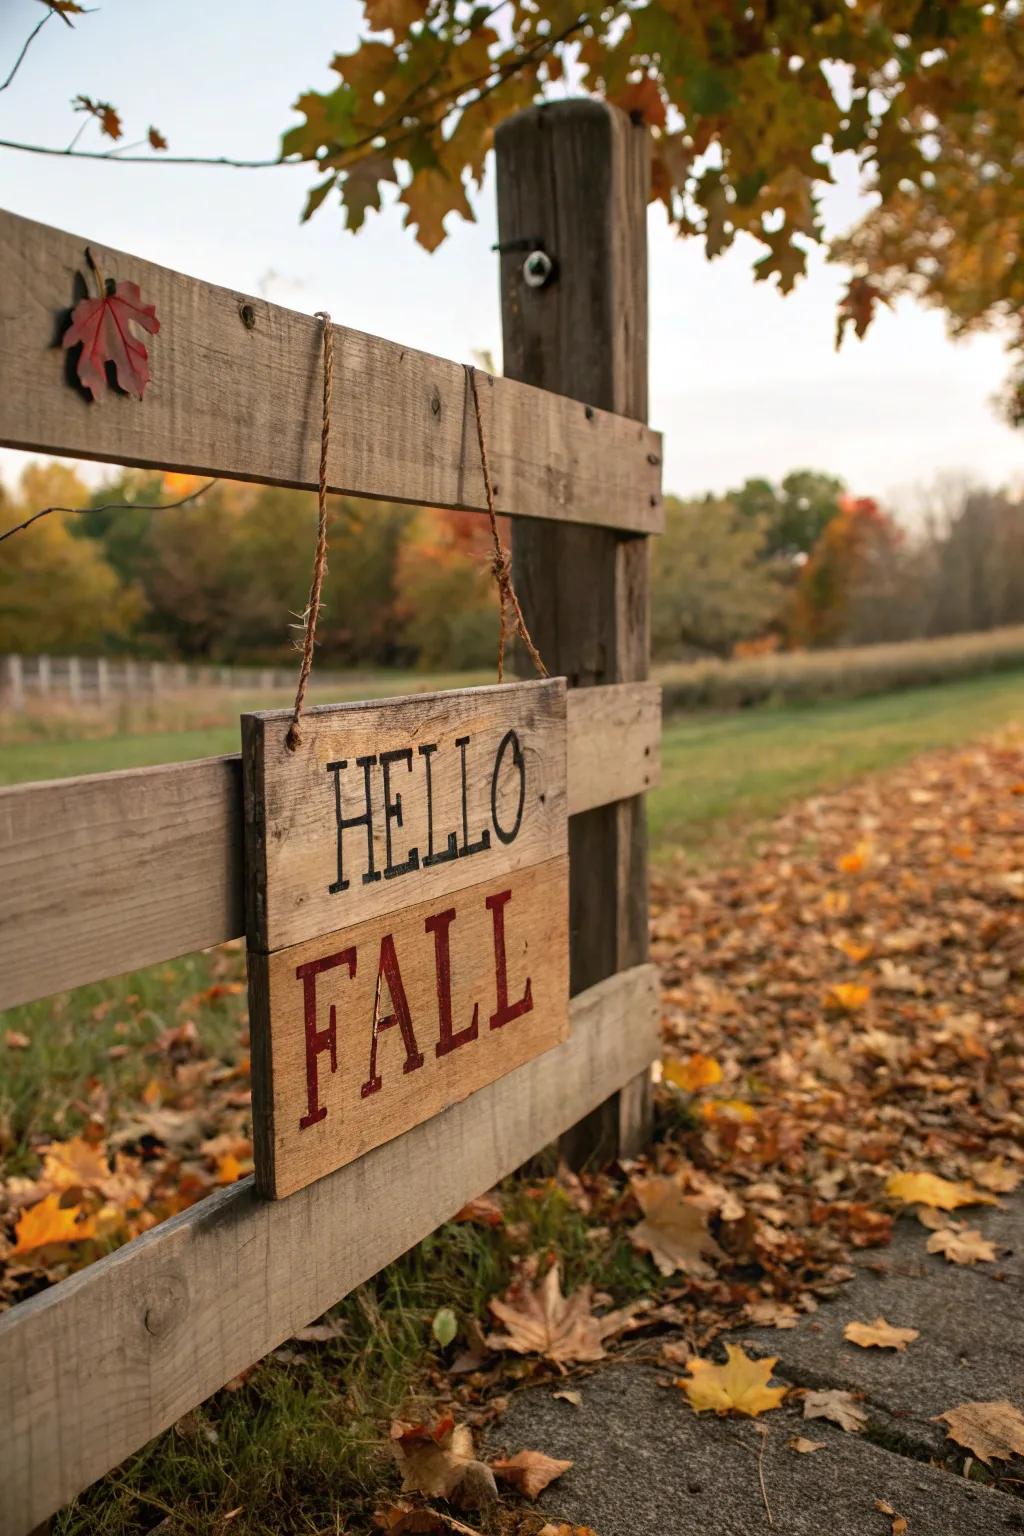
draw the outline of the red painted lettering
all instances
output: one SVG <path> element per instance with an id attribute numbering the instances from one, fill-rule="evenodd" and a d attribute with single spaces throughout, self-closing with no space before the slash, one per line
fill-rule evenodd
<path id="1" fill-rule="evenodd" d="M 365 1098 L 382 1089 L 382 1078 L 377 1072 L 377 1046 L 380 1033 L 397 1024 L 400 1028 L 406 1051 L 403 1073 L 408 1073 L 422 1066 L 425 1059 L 418 1048 L 414 1033 L 409 1006 L 399 966 L 393 936 L 388 933 L 382 937 L 375 995 L 374 1014 L 368 1079 L 361 1087 L 361 1096 Z M 393 1011 L 383 1018 L 377 1018 L 382 982 L 387 984 Z"/>
<path id="2" fill-rule="evenodd" d="M 337 1025 L 335 1004 L 330 1005 L 328 1026 L 326 1030 L 317 1029 L 316 978 L 324 971 L 347 965 L 350 978 L 355 976 L 357 953 L 354 947 L 341 952 L 299 965 L 296 969 L 296 977 L 303 982 L 307 1089 L 307 1112 L 299 1119 L 299 1128 L 304 1129 L 324 1119 L 328 1109 L 319 1103 L 318 1082 L 318 1055 L 329 1050 L 331 1073 L 337 1071 Z"/>
<path id="3" fill-rule="evenodd" d="M 455 908 L 451 908 L 428 918 L 425 923 L 425 931 L 434 935 L 436 976 L 440 1032 L 440 1037 L 435 1048 L 437 1058 L 445 1056 L 464 1044 L 477 1039 L 479 1022 L 479 1003 L 475 1003 L 471 1023 L 456 1033 L 452 1030 L 452 991 L 449 929 L 456 916 Z"/>
<path id="4" fill-rule="evenodd" d="M 497 1006 L 489 1021 L 491 1029 L 497 1029 L 531 1011 L 533 1007 L 531 980 L 527 978 L 522 997 L 514 1004 L 509 1004 L 504 918 L 504 908 L 511 898 L 511 889 L 486 897 L 485 905 L 492 913 L 497 1001 Z"/>

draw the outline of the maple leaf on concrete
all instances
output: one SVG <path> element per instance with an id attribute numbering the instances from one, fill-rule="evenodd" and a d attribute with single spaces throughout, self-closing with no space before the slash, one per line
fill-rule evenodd
<path id="1" fill-rule="evenodd" d="M 82 1207 L 78 1205 L 60 1206 L 60 1193 L 53 1193 L 24 1210 L 18 1220 L 15 1231 L 15 1245 L 10 1251 L 10 1256 L 20 1256 L 50 1244 L 82 1241 L 95 1235 L 95 1220 L 89 1216 L 79 1222 Z"/>
<path id="2" fill-rule="evenodd" d="M 889 1323 L 880 1315 L 871 1323 L 852 1321 L 844 1327 L 844 1339 L 863 1348 L 875 1347 L 895 1350 L 903 1352 L 908 1344 L 920 1336 L 918 1329 L 895 1327 Z"/>
<path id="3" fill-rule="evenodd" d="M 933 1232 L 926 1245 L 928 1253 L 942 1253 L 949 1262 L 961 1265 L 972 1265 L 977 1262 L 994 1262 L 997 1256 L 995 1245 L 976 1229 L 957 1230 L 953 1228 L 944 1228 Z"/>
<path id="4" fill-rule="evenodd" d="M 549 1457 L 539 1451 L 523 1450 L 510 1458 L 497 1458 L 490 1462 L 491 1469 L 499 1479 L 508 1483 L 532 1501 L 551 1483 L 574 1465 L 571 1460 L 560 1460 Z"/>
<path id="5" fill-rule="evenodd" d="M 685 1196 L 675 1179 L 656 1176 L 633 1182 L 632 1189 L 644 1213 L 644 1219 L 630 1232 L 630 1240 L 635 1247 L 649 1252 L 660 1272 L 667 1276 L 678 1270 L 698 1278 L 712 1278 L 716 1271 L 703 1259 L 705 1254 L 718 1258 L 725 1256 L 708 1231 L 707 1216 L 701 1205 Z"/>
<path id="6" fill-rule="evenodd" d="M 493 1475 L 487 1466 L 476 1459 L 471 1431 L 466 1425 L 456 1425 L 451 1415 L 446 1415 L 431 1425 L 396 1420 L 391 1424 L 390 1439 L 392 1451 L 403 1475 L 402 1491 L 414 1491 L 429 1497 L 438 1497 L 466 1503 L 481 1503 L 481 1496 L 497 1497 Z"/>
<path id="7" fill-rule="evenodd" d="M 1007 1399 L 988 1402 L 971 1402 L 962 1404 L 937 1416 L 934 1421 L 947 1424 L 947 1437 L 969 1450 L 990 1467 L 993 1459 L 1008 1460 L 1014 1456 L 1024 1456 L 1024 1414 Z"/>
<path id="8" fill-rule="evenodd" d="M 727 1359 L 725 1365 L 716 1365 L 707 1360 L 695 1359 L 687 1363 L 690 1379 L 680 1378 L 675 1382 L 685 1393 L 695 1412 L 712 1411 L 722 1415 L 731 1412 L 753 1417 L 779 1406 L 789 1390 L 787 1386 L 773 1387 L 768 1385 L 777 1357 L 761 1360 L 749 1358 L 740 1346 L 726 1344 Z"/>
<path id="9" fill-rule="evenodd" d="M 997 1204 L 995 1197 L 977 1189 L 971 1183 L 950 1181 L 928 1173 L 915 1172 L 893 1174 L 886 1182 L 885 1193 L 907 1204 L 921 1204 L 948 1210 L 971 1204 Z"/>
<path id="10" fill-rule="evenodd" d="M 601 1322 L 591 1314 L 592 1294 L 590 1285 L 585 1285 L 567 1297 L 562 1296 L 559 1266 L 551 1266 L 538 1286 L 514 1285 L 503 1300 L 491 1299 L 490 1311 L 508 1330 L 506 1334 L 490 1334 L 486 1341 L 490 1347 L 525 1354 L 538 1354 L 558 1364 L 593 1361 L 604 1357 Z"/>
<path id="11" fill-rule="evenodd" d="M 81 344 L 81 351 L 75 366 L 80 383 L 90 391 L 95 402 L 102 399 L 107 391 L 107 363 L 113 364 L 118 385 L 124 392 L 141 400 L 150 378 L 147 349 L 132 331 L 134 325 L 153 335 L 161 329 L 154 306 L 143 304 L 139 287 L 134 282 L 117 282 L 112 294 L 105 291 L 100 298 L 83 298 L 72 311 L 71 323 L 61 343 L 65 350 Z"/>
<path id="12" fill-rule="evenodd" d="M 867 1413 L 857 1402 L 851 1393 L 838 1389 L 807 1391 L 804 1396 L 804 1419 L 823 1418 L 838 1425 L 847 1432 L 859 1432 L 867 1421 Z"/>
<path id="13" fill-rule="evenodd" d="M 811 1454 L 826 1447 L 826 1442 L 817 1442 L 801 1436 L 792 1436 L 787 1443 L 789 1449 L 801 1454 Z"/>

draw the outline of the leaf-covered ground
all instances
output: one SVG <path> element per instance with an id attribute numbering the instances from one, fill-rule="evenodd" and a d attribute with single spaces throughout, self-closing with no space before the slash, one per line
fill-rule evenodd
<path id="1" fill-rule="evenodd" d="M 60 1517 L 60 1532 L 208 1532 L 353 1531 L 478 1531 L 533 1536 L 544 1526 L 528 1499 L 565 1470 L 539 1447 L 511 1445 L 488 1465 L 476 1459 L 482 1430 L 498 1431 L 511 1393 L 554 1375 L 571 1403 L 575 1380 L 618 1350 L 662 1364 L 696 1411 L 770 1413 L 784 1396 L 764 1366 L 734 1351 L 722 1368 L 719 1334 L 752 1322 L 776 1327 L 783 1362 L 788 1328 L 846 1284 L 853 1250 L 888 1243 L 894 1219 L 923 1219 L 922 1240 L 949 1264 L 995 1264 L 996 1251 L 971 1228 L 971 1208 L 1010 1194 L 1024 1167 L 1024 869 L 1024 736 L 1010 732 L 985 744 L 936 754 L 789 809 L 760 840 L 761 852 L 656 886 L 652 938 L 664 981 L 665 1056 L 658 1093 L 658 1138 L 648 1158 L 626 1168 L 510 1180 L 175 1427 Z M 45 1029 L 33 1040 L 31 1016 L 0 1048 L 9 1063 L 0 1223 L 6 1242 L 1 1284 L 6 1300 L 26 1295 L 249 1166 L 241 954 L 228 948 L 140 996 L 128 981 L 94 1004 L 92 1079 L 69 1090 L 69 1054 L 81 1031 L 69 1017 L 63 1056 Z M 961 1445 L 990 1444 L 995 1406 L 1000 1449 L 986 1475 L 1015 1490 L 1024 1471 L 1021 1405 L 948 1404 Z M 850 1344 L 897 1353 L 914 1347 L 914 1328 L 864 1316 Z M 809 1393 L 805 1408 L 857 1433 L 865 1415 L 849 1394 Z M 46 1099 L 28 1064 L 47 1038 L 54 1053 Z"/>

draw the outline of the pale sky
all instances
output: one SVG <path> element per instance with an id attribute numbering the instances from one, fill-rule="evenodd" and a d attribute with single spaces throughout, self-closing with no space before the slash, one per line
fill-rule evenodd
<path id="1" fill-rule="evenodd" d="M 1007 371 L 1001 341 L 990 335 L 955 344 L 945 338 L 942 316 L 907 301 L 880 315 L 866 341 L 833 351 L 835 308 L 843 274 L 815 257 L 809 278 L 787 299 L 750 277 L 751 243 L 708 264 L 698 241 L 678 242 L 658 209 L 650 211 L 651 423 L 666 434 L 665 489 L 685 495 L 724 490 L 753 474 L 778 478 L 791 468 L 809 466 L 840 474 L 855 492 L 908 501 L 911 488 L 953 471 L 990 484 L 1024 481 L 1024 436 L 1002 425 L 991 402 Z M 371 215 L 357 237 L 342 230 L 340 211 L 328 204 L 305 226 L 298 219 L 312 173 L 307 167 L 260 171 L 115 165 L 50 160 L 0 149 L 0 202 L 5 208 L 194 275 L 309 312 L 326 308 L 342 323 L 464 362 L 482 348 L 501 358 L 493 177 L 473 199 L 477 223 L 450 218 L 451 237 L 431 256 L 400 226 L 404 208 Z M 42 30 L 11 88 L 0 94 L 0 137 L 65 146 L 80 122 L 68 105 L 78 92 L 113 102 L 122 113 L 128 141 L 143 137 L 152 122 L 167 136 L 172 153 L 272 157 L 300 90 L 330 87 L 329 58 L 353 45 L 363 10 L 354 0 L 102 0 L 98 12 L 78 19 L 74 32 L 55 19 Z M 41 13 L 38 0 L 0 0 L 0 80 Z M 847 228 L 860 207 L 852 168 L 827 203 L 830 227 Z M 0 473 L 10 479 L 23 457 L 0 450 Z M 105 147 L 90 126 L 80 147 Z"/>

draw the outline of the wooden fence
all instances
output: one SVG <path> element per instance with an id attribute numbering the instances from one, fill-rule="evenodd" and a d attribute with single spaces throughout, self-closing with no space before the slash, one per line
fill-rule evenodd
<path id="1" fill-rule="evenodd" d="M 219 666 L 92 656 L 33 654 L 28 656 L 15 653 L 0 656 L 0 706 L 20 711 L 30 699 L 60 699 L 76 704 L 98 705 L 117 698 L 150 698 L 191 689 L 245 692 L 253 695 L 294 688 L 296 669 Z M 320 688 L 335 681 L 349 689 L 356 679 L 353 674 L 332 674 L 318 669 L 317 682 Z"/>
<path id="2" fill-rule="evenodd" d="M 656 781 L 660 722 L 658 689 L 648 682 L 648 536 L 661 527 L 660 440 L 646 425 L 646 141 L 643 131 L 603 104 L 564 103 L 524 113 L 498 131 L 497 154 L 506 378 L 485 378 L 480 391 L 498 510 L 512 516 L 515 575 L 528 623 L 552 672 L 568 676 L 571 1034 L 567 1041 L 440 1114 L 284 1200 L 261 1201 L 250 1178 L 213 1196 L 0 1317 L 0 1532 L 20 1536 L 563 1132 L 573 1158 L 634 1150 L 648 1132 L 650 1063 L 657 1052 L 657 995 L 648 953 L 643 793 Z M 317 481 L 320 327 L 316 320 L 95 246 L 104 270 L 138 282 L 160 315 L 159 366 L 143 404 L 113 396 L 97 408 L 68 383 L 55 332 L 86 260 L 84 239 L 7 214 L 0 215 L 6 301 L 0 304 L 0 443 L 19 448 L 312 488 Z M 0 790 L 0 1008 L 230 940 L 243 933 L 241 773 L 235 757 Z M 482 511 L 487 505 L 463 368 L 338 326 L 328 485 L 335 491 Z M 524 253 L 540 246 L 554 259 L 553 280 L 539 289 L 524 281 Z"/>

